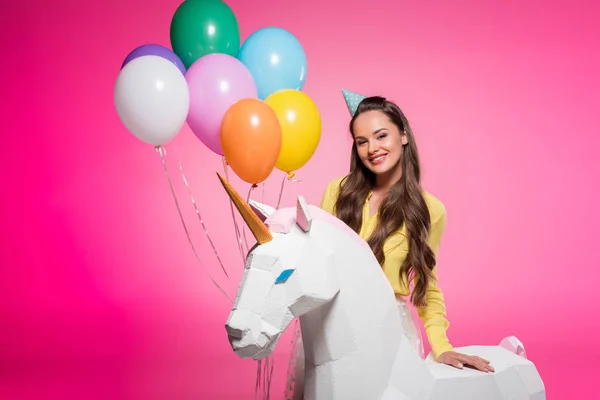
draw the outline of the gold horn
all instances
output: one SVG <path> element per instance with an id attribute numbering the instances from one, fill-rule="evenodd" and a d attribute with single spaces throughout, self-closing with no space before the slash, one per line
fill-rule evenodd
<path id="1" fill-rule="evenodd" d="M 222 184 L 230 198 L 233 202 L 250 230 L 259 244 L 263 244 L 272 240 L 273 238 L 268 228 L 258 217 L 252 210 L 249 205 L 245 202 L 236 190 L 217 173 L 218 176 Z"/>

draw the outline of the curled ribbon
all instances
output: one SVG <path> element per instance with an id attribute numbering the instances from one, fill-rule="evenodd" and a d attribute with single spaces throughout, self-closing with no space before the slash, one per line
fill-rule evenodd
<path id="1" fill-rule="evenodd" d="M 259 360 L 257 363 L 257 375 L 255 389 L 255 400 L 270 400 L 270 390 L 272 379 L 274 367 L 274 361 L 271 356 L 269 356 L 263 360 Z"/>
<path id="2" fill-rule="evenodd" d="M 230 208 L 232 219 L 234 224 L 234 228 L 239 251 L 240 251 L 240 255 L 242 259 L 242 262 L 245 266 L 246 258 L 246 252 L 243 246 L 242 238 L 235 214 L 233 206 L 233 202 L 230 198 Z M 228 164 L 224 156 L 222 159 L 225 177 L 226 181 L 229 182 L 228 168 Z"/>
<path id="3" fill-rule="evenodd" d="M 216 257 L 220 265 L 222 270 L 229 280 L 229 276 L 219 255 L 214 244 L 207 228 L 202 217 L 198 207 L 195 201 L 193 194 L 189 185 L 186 177 L 184 173 L 182 163 L 177 156 L 178 164 L 181 176 L 189 196 L 194 208 L 196 214 L 203 229 L 204 233 L 207 238 Z M 165 156 L 166 154 L 166 148 L 165 151 Z"/>
<path id="4" fill-rule="evenodd" d="M 175 193 L 167 166 L 165 158 L 166 151 L 165 151 L 164 147 L 159 145 L 154 148 L 160 155 L 164 171 L 166 175 L 169 185 L 171 191 L 176 205 L 177 210 L 185 232 L 189 243 L 198 262 L 202 267 L 209 277 L 213 283 L 223 294 L 232 304 L 233 302 L 232 300 L 223 289 L 216 281 L 208 271 L 200 259 L 192 240 L 190 235 L 184 218 L 182 214 L 180 206 Z"/>
<path id="5" fill-rule="evenodd" d="M 274 369 L 274 360 L 271 355 L 262 360 L 257 361 L 257 368 L 255 386 L 255 400 L 269 400 L 272 380 Z M 233 202 L 230 201 L 231 212 L 235 230 L 236 238 L 242 259 L 245 263 L 246 257 L 249 247 L 246 235 L 245 224 L 240 228 L 237 222 L 233 208 Z M 280 203 L 284 184 L 286 179 L 295 182 L 299 182 L 293 179 L 293 173 L 284 178 L 279 196 Z M 226 180 L 229 182 L 228 169 L 228 163 L 223 156 L 223 167 Z M 245 202 L 249 203 L 253 190 L 259 186 L 253 183 L 249 190 Z M 265 182 L 262 182 L 262 187 L 261 202 L 264 202 Z"/>
<path id="6" fill-rule="evenodd" d="M 294 179 L 295 173 L 290 173 L 284 177 L 282 181 L 276 209 L 279 209 L 281 202 L 283 192 L 284 188 L 285 182 L 288 181 L 295 183 L 298 183 L 303 181 Z"/>
<path id="7" fill-rule="evenodd" d="M 244 241 L 246 246 L 246 255 L 249 251 L 249 247 L 248 242 L 246 235 L 246 225 L 244 224 L 242 229 Z M 252 184 L 250 188 L 246 199 L 246 203 L 249 204 L 252 192 L 256 187 L 259 187 L 255 184 Z"/>
<path id="8" fill-rule="evenodd" d="M 292 400 L 297 397 L 295 393 L 300 388 L 296 388 L 297 383 L 298 385 L 296 374 L 298 366 L 297 363 L 301 362 L 301 356 L 299 352 L 299 346 L 301 338 L 299 319 L 295 319 L 294 330 L 294 334 L 291 341 L 290 359 L 289 359 L 287 375 L 284 396 L 284 400 Z"/>
<path id="9" fill-rule="evenodd" d="M 296 384 L 296 374 L 298 359 L 300 356 L 298 352 L 299 346 L 299 342 L 301 339 L 301 333 L 298 319 L 296 319 L 294 329 L 294 335 L 291 342 L 290 360 L 288 365 L 288 369 L 284 397 L 285 400 L 291 400 L 295 398 Z M 283 177 L 277 207 L 279 208 L 285 183 L 287 181 L 294 183 L 303 182 L 301 180 L 294 179 L 296 173 L 291 173 Z"/>

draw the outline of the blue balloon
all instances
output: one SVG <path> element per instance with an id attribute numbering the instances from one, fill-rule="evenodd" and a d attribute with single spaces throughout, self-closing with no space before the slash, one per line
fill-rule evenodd
<path id="1" fill-rule="evenodd" d="M 257 86 L 259 99 L 263 100 L 273 92 L 284 89 L 302 90 L 306 81 L 307 65 L 306 55 L 302 46 L 296 37 L 286 30 L 275 27 L 269 27 L 260 29 L 251 34 L 242 45 L 238 54 L 238 59 L 249 69 Z"/>

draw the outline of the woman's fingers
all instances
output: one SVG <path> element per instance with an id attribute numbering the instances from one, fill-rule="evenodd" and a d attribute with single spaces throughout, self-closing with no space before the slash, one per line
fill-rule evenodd
<path id="1" fill-rule="evenodd" d="M 477 356 L 471 356 L 463 355 L 460 360 L 463 364 L 468 365 L 483 372 L 495 372 L 494 368 L 490 365 L 488 360 L 483 359 Z"/>
<path id="2" fill-rule="evenodd" d="M 464 365 L 458 357 L 453 357 L 452 361 L 451 362 L 453 366 L 459 369 L 462 369 Z"/>
<path id="3" fill-rule="evenodd" d="M 490 361 L 477 356 L 470 356 L 465 354 L 454 352 L 446 352 L 441 355 L 437 360 L 441 362 L 449 365 L 459 369 L 463 369 L 465 365 L 483 372 L 495 372 L 494 368 L 490 365 Z"/>
<path id="4" fill-rule="evenodd" d="M 463 364 L 460 359 L 460 355 L 459 354 L 455 352 L 449 351 L 450 352 L 446 352 L 439 356 L 438 361 L 445 364 L 452 366 L 456 368 L 461 369 L 463 368 Z"/>

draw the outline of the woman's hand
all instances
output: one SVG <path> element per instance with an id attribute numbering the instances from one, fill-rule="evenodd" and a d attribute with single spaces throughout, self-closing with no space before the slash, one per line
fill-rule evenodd
<path id="1" fill-rule="evenodd" d="M 441 363 L 456 367 L 456 368 L 461 369 L 465 366 L 471 367 L 479 370 L 483 372 L 495 372 L 494 368 L 491 366 L 489 361 L 484 359 L 477 356 L 471 356 L 459 353 L 452 351 L 448 351 L 443 353 L 438 357 L 437 361 Z"/>

